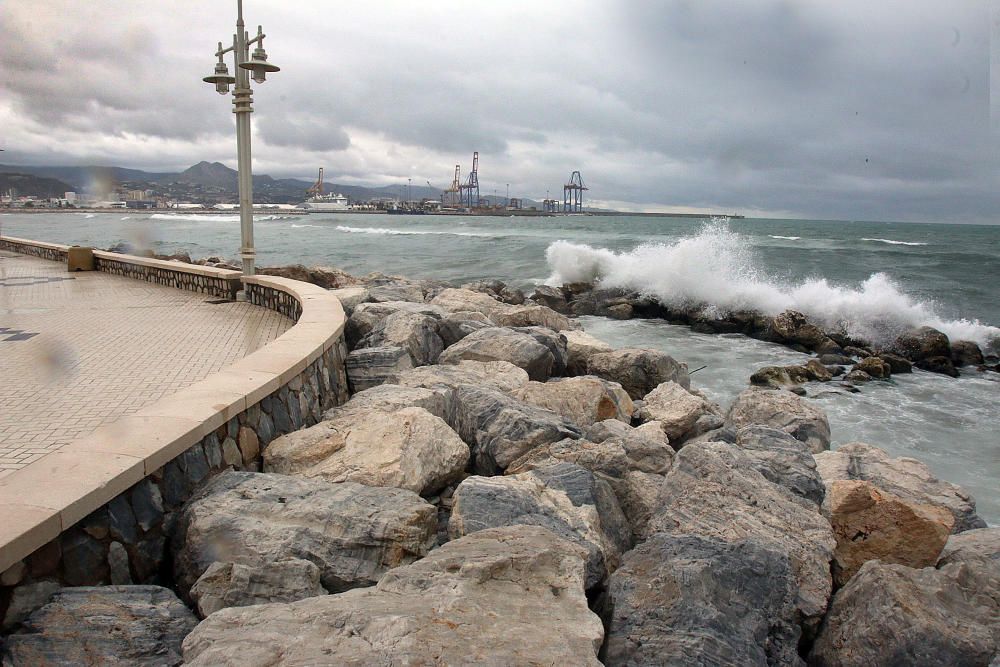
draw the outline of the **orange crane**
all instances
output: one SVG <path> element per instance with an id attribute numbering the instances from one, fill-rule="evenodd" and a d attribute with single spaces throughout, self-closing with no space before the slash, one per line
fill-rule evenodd
<path id="1" fill-rule="evenodd" d="M 324 180 L 324 170 L 322 166 L 319 169 L 317 181 L 306 190 L 307 194 L 317 196 L 323 196 Z"/>

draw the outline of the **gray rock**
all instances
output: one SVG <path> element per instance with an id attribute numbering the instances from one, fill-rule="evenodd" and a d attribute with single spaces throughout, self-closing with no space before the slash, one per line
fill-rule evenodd
<path id="1" fill-rule="evenodd" d="M 51 596 L 62 587 L 58 582 L 45 580 L 22 584 L 11 590 L 9 601 L 0 625 L 0 630 L 8 631 L 27 618 L 31 614 L 48 602 Z"/>
<path id="2" fill-rule="evenodd" d="M 930 327 L 924 326 L 909 331 L 898 337 L 892 345 L 893 350 L 909 360 L 920 361 L 935 357 L 946 357 L 950 359 L 951 353 L 951 346 L 948 337 L 941 332 Z"/>
<path id="3" fill-rule="evenodd" d="M 538 285 L 529 298 L 535 302 L 550 308 L 555 311 L 564 314 L 568 314 L 568 305 L 567 300 L 561 289 L 544 285 Z"/>
<path id="4" fill-rule="evenodd" d="M 330 290 L 328 291 L 339 300 L 347 317 L 352 315 L 357 306 L 370 300 L 369 292 L 367 288 L 354 286 Z"/>
<path id="5" fill-rule="evenodd" d="M 588 589 L 600 584 L 617 566 L 621 556 L 632 544 L 631 530 L 608 483 L 578 465 L 567 463 L 559 463 L 520 474 L 502 477 L 469 477 L 459 485 L 454 494 L 454 503 L 449 523 L 449 536 L 454 539 L 485 529 L 516 525 L 533 525 L 543 527 L 586 548 L 588 553 L 586 583 Z"/>
<path id="6" fill-rule="evenodd" d="M 359 342 L 367 336 L 388 316 L 395 313 L 407 313 L 425 315 L 436 318 L 444 316 L 447 311 L 429 304 L 399 301 L 376 303 L 362 303 L 356 307 L 345 325 L 345 338 L 349 348 L 354 349 Z"/>
<path id="7" fill-rule="evenodd" d="M 414 367 L 436 363 L 445 346 L 438 332 L 438 322 L 436 318 L 419 313 L 400 312 L 393 312 L 380 321 L 367 336 L 360 341 L 355 349 L 386 347 L 402 347 L 408 351 Z"/>
<path id="8" fill-rule="evenodd" d="M 321 583 L 320 569 L 311 561 L 295 558 L 250 566 L 238 563 L 212 563 L 190 589 L 190 595 L 199 615 L 203 618 L 223 608 L 238 607 L 277 602 L 289 602 L 327 594 Z"/>
<path id="9" fill-rule="evenodd" d="M 331 482 L 355 482 L 371 486 L 388 486 L 406 489 L 427 496 L 460 479 L 469 461 L 469 448 L 444 420 L 419 407 L 408 407 L 390 412 L 378 411 L 353 411 L 335 419 L 277 438 L 264 453 L 264 471 L 321 479 Z"/>
<path id="10" fill-rule="evenodd" d="M 138 527 L 135 516 L 125 494 L 115 496 L 107 505 L 108 510 L 109 528 L 110 535 L 114 538 L 130 544 L 136 542 L 138 538 Z"/>
<path id="11" fill-rule="evenodd" d="M 630 422 L 634 408 L 631 400 L 621 385 L 593 376 L 580 376 L 571 378 L 557 378 L 544 383 L 532 382 L 513 392 L 513 396 L 528 403 L 556 412 L 581 427 L 587 427 L 606 419 L 614 419 L 626 423 Z"/>
<path id="12" fill-rule="evenodd" d="M 825 493 L 825 485 L 817 469 L 816 462 L 807 445 L 783 431 L 765 426 L 752 425 L 741 428 L 736 434 L 736 445 L 749 455 L 754 468 L 770 481 L 786 488 L 793 493 L 822 506 Z"/>
<path id="13" fill-rule="evenodd" d="M 693 436 L 695 424 L 703 416 L 715 414 L 719 409 L 702 396 L 696 395 L 675 382 L 669 381 L 661 384 L 645 396 L 642 407 L 638 411 L 639 418 L 644 422 L 657 421 L 672 444 L 676 446 Z"/>
<path id="14" fill-rule="evenodd" d="M 276 561 L 299 558 L 311 561 L 320 568 L 322 584 L 327 590 L 336 591 L 374 584 L 387 570 L 423 557 L 435 543 L 436 509 L 412 492 L 393 488 L 369 487 L 354 483 L 337 484 L 289 476 L 226 471 L 217 476 L 199 490 L 182 511 L 173 540 L 175 581 L 184 595 L 213 562 L 232 562 L 254 567 Z"/>
<path id="15" fill-rule="evenodd" d="M 606 343 L 582 331 L 567 331 L 562 333 L 567 340 L 567 374 L 572 376 L 588 374 L 589 358 L 595 354 L 613 351 L 612 347 Z"/>
<path id="16" fill-rule="evenodd" d="M 413 367 L 413 360 L 408 350 L 401 347 L 388 346 L 357 349 L 349 353 L 345 361 L 345 366 L 349 387 L 352 394 L 391 381 L 400 373 Z"/>
<path id="17" fill-rule="evenodd" d="M 64 588 L 55 593 L 47 604 L 37 611 L 25 622 L 23 632 L 6 638 L 3 654 L 3 665 L 111 665 L 118 664 L 160 666 L 181 664 L 181 647 L 183 639 L 197 625 L 197 619 L 169 589 L 156 586 L 102 586 Z"/>
<path id="18" fill-rule="evenodd" d="M 604 665 L 804 665 L 796 651 L 800 635 L 795 608 L 796 589 L 788 556 L 752 539 L 731 542 L 692 535 L 656 535 L 626 555 L 621 566 L 611 577 L 608 594 L 611 615 L 603 657 Z"/>
<path id="19" fill-rule="evenodd" d="M 893 459 L 883 450 L 865 443 L 856 442 L 843 445 L 834 451 L 820 453 L 815 456 L 819 472 L 826 483 L 838 479 L 868 481 L 881 489 L 910 502 L 943 507 L 949 510 L 955 518 L 952 533 L 958 533 L 977 528 L 982 528 L 987 525 L 976 513 L 975 499 L 959 486 L 937 479 L 926 465 L 915 459 L 903 457 Z"/>
<path id="20" fill-rule="evenodd" d="M 829 522 L 820 513 L 815 504 L 770 481 L 754 468 L 759 462 L 737 446 L 720 442 L 688 443 L 679 453 L 662 486 L 657 509 L 647 527 L 647 533 L 690 534 L 735 542 L 749 537 L 790 557 L 797 586 L 797 607 L 810 625 L 816 623 L 825 612 L 832 585 L 830 566 L 836 544 Z"/>
<path id="21" fill-rule="evenodd" d="M 664 475 L 671 466 L 675 452 L 658 422 L 650 422 L 634 428 L 617 420 L 604 420 L 593 425 L 585 431 L 584 438 L 592 442 L 603 442 L 611 440 L 623 448 L 629 461 L 630 468 L 639 471 Z"/>
<path id="22" fill-rule="evenodd" d="M 323 420 L 331 420 L 354 413 L 381 412 L 391 412 L 408 407 L 420 407 L 441 418 L 446 418 L 450 395 L 446 390 L 434 390 L 417 387 L 406 387 L 394 384 L 383 384 L 354 394 L 347 403 L 332 408 L 323 414 Z"/>
<path id="23" fill-rule="evenodd" d="M 1000 526 L 970 530 L 950 536 L 938 559 L 937 566 L 940 568 L 953 563 L 971 563 L 980 562 L 989 567 L 996 568 L 995 572 L 1000 572 Z"/>
<path id="24" fill-rule="evenodd" d="M 97 585 L 107 580 L 109 573 L 106 560 L 107 548 L 105 544 L 94 539 L 81 530 L 70 530 L 61 535 L 63 562 L 63 576 L 66 583 L 73 586 Z"/>
<path id="25" fill-rule="evenodd" d="M 108 560 L 110 575 L 110 580 L 113 585 L 129 585 L 133 583 L 130 571 L 129 562 L 129 557 L 124 546 L 120 542 L 114 541 L 109 545 Z"/>
<path id="26" fill-rule="evenodd" d="M 553 363 L 550 376 L 560 377 L 567 375 L 568 354 L 566 337 L 562 332 L 540 326 L 529 326 L 525 327 L 514 327 L 512 330 L 527 334 L 546 347 L 553 356 Z"/>
<path id="27" fill-rule="evenodd" d="M 478 312 L 459 312 L 449 314 L 441 319 L 438 323 L 438 334 L 441 338 L 445 348 L 450 346 L 478 330 L 495 326 L 486 316 Z"/>
<path id="28" fill-rule="evenodd" d="M 588 609 L 584 591 L 584 550 L 538 526 L 519 526 L 479 532 L 444 545 L 416 563 L 390 571 L 375 587 L 295 602 L 222 610 L 205 619 L 184 643 L 184 663 L 195 666 L 269 667 L 273 665 L 447 665 L 470 664 L 498 667 L 502 665 L 601 665 L 595 657 L 604 635 L 600 619 Z"/>
<path id="29" fill-rule="evenodd" d="M 994 574 L 992 588 L 982 589 L 983 578 L 970 568 L 955 563 L 937 571 L 932 568 L 914 569 L 896 564 L 885 564 L 877 560 L 865 563 L 857 574 L 836 594 L 809 657 L 809 664 L 819 667 L 845 667 L 875 665 L 987 665 L 996 659 L 1000 634 L 1000 587 Z"/>
<path id="30" fill-rule="evenodd" d="M 951 357 L 954 367 L 960 367 L 969 365 L 976 366 L 984 364 L 984 356 L 978 344 L 970 341 L 954 341 L 951 347 Z"/>
<path id="31" fill-rule="evenodd" d="M 567 438 L 576 439 L 582 436 L 579 428 L 556 413 L 525 403 L 498 391 L 462 385 L 455 391 L 449 424 L 471 448 L 472 472 L 482 475 L 494 475 L 502 472 L 516 459 L 536 447 Z"/>
<path id="32" fill-rule="evenodd" d="M 738 428 L 750 425 L 763 425 L 782 430 L 808 445 L 812 452 L 816 453 L 829 449 L 830 439 L 830 428 L 825 412 L 805 400 L 787 391 L 751 387 L 739 394 L 731 406 L 726 416 L 726 425 Z"/>
<path id="33" fill-rule="evenodd" d="M 572 330 L 578 328 L 577 324 L 565 316 L 545 306 L 532 304 L 514 305 L 507 306 L 500 311 L 490 314 L 490 318 L 500 326 L 509 327 L 543 327 L 556 331 Z"/>
<path id="34" fill-rule="evenodd" d="M 181 454 L 177 459 L 177 461 L 187 480 L 190 488 L 194 488 L 209 476 L 210 470 L 202 448 L 200 444 L 197 444 Z"/>
<path id="35" fill-rule="evenodd" d="M 508 362 L 502 361 L 481 362 L 477 361 L 464 361 L 454 364 L 422 367 L 402 372 L 395 379 L 395 383 L 401 386 L 453 391 L 462 385 L 468 385 L 510 393 L 528 383 L 529 379 L 528 374 L 522 369 Z"/>
<path id="36" fill-rule="evenodd" d="M 686 365 L 678 362 L 665 353 L 653 350 L 626 348 L 607 352 L 598 352 L 590 355 L 587 364 L 588 373 L 621 384 L 633 400 L 641 399 L 648 393 L 664 382 L 674 381 L 686 389 L 691 386 Z"/>
<path id="37" fill-rule="evenodd" d="M 487 362 L 492 361 L 506 361 L 526 371 L 532 380 L 545 381 L 551 374 L 554 362 L 553 355 L 546 346 L 536 341 L 534 337 L 524 333 L 501 327 L 493 327 L 473 332 L 444 351 L 439 358 L 440 364 L 452 364 L 467 360 Z"/>
<path id="38" fill-rule="evenodd" d="M 393 283 L 372 287 L 368 289 L 369 298 L 374 302 L 408 302 L 423 303 L 424 299 L 424 291 L 418 286 L 410 283 L 400 282 Z"/>

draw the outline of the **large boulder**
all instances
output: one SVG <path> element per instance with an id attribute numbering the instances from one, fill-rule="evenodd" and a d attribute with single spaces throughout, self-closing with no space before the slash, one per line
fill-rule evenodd
<path id="1" fill-rule="evenodd" d="M 797 586 L 797 607 L 810 625 L 816 623 L 825 612 L 832 585 L 830 563 L 836 543 L 829 524 L 815 504 L 770 481 L 755 469 L 755 460 L 737 446 L 720 442 L 702 442 L 687 444 L 678 454 L 662 486 L 657 508 L 647 527 L 647 533 L 691 534 L 734 542 L 750 537 L 790 557 Z"/>
<path id="2" fill-rule="evenodd" d="M 477 475 L 493 475 L 501 473 L 516 459 L 536 447 L 568 438 L 579 439 L 582 434 L 580 428 L 554 412 L 534 406 L 497 391 L 462 385 L 455 391 L 452 411 L 449 422 L 471 449 L 472 469 Z"/>
<path id="3" fill-rule="evenodd" d="M 276 604 L 217 612 L 200 624 L 184 643 L 185 663 L 193 666 L 268 667 L 275 665 L 500 665 L 519 664 L 600 666 L 596 656 L 605 634 L 600 619 L 589 610 L 584 591 L 584 549 L 542 528 L 524 525 L 477 532 L 446 544 L 418 562 L 392 571 L 374 587 L 286 604 Z"/>
<path id="4" fill-rule="evenodd" d="M 197 625 L 198 620 L 171 590 L 157 586 L 103 586 L 64 588 L 56 592 L 48 603 L 32 614 L 24 624 L 21 632 L 7 636 L 3 642 L 2 665 L 10 667 L 52 665 L 116 665 L 120 664 L 157 666 L 181 664 L 182 641 Z"/>
<path id="5" fill-rule="evenodd" d="M 968 563 L 981 562 L 988 567 L 992 567 L 996 571 L 1000 571 L 1000 533 L 1000 527 L 994 527 L 971 530 L 950 536 L 939 557 L 937 565 L 939 568 L 952 563 Z"/>
<path id="6" fill-rule="evenodd" d="M 825 494 L 825 485 L 817 469 L 816 462 L 807 445 L 783 431 L 765 426 L 752 425 L 740 428 L 736 433 L 735 444 L 748 456 L 752 466 L 768 480 L 785 488 L 793 493 L 818 505 L 822 504 Z"/>
<path id="7" fill-rule="evenodd" d="M 809 664 L 819 667 L 859 667 L 873 665 L 995 665 L 1000 635 L 999 588 L 994 575 L 992 589 L 983 587 L 984 579 L 969 568 L 955 564 L 938 571 L 932 568 L 916 569 L 869 560 L 835 597 L 809 657 Z"/>
<path id="8" fill-rule="evenodd" d="M 403 301 L 376 302 L 369 302 L 358 304 L 354 309 L 345 326 L 345 336 L 348 347 L 353 349 L 359 342 L 370 334 L 389 316 L 396 313 L 405 313 L 423 315 L 435 318 L 441 318 L 448 312 L 444 309 L 428 304 Z"/>
<path id="9" fill-rule="evenodd" d="M 456 364 L 428 366 L 404 371 L 394 378 L 395 383 L 405 387 L 424 388 L 452 392 L 460 386 L 468 385 L 507 393 L 511 393 L 530 382 L 526 371 L 506 361 L 463 361 Z"/>
<path id="10" fill-rule="evenodd" d="M 394 281 L 389 283 L 373 286 L 369 288 L 370 299 L 374 302 L 408 302 L 423 303 L 425 295 L 423 289 L 418 285 L 404 281 Z"/>
<path id="11" fill-rule="evenodd" d="M 588 553 L 586 587 L 590 589 L 604 581 L 608 573 L 617 567 L 621 555 L 632 546 L 631 530 L 609 485 L 581 466 L 569 463 L 559 463 L 520 474 L 502 477 L 468 477 L 456 488 L 449 524 L 449 534 L 452 540 L 483 529 L 514 525 L 534 525 L 544 527 L 586 548 Z"/>
<path id="12" fill-rule="evenodd" d="M 985 360 L 981 349 L 977 343 L 970 341 L 955 341 L 951 347 L 951 358 L 952 362 L 955 367 L 970 366 L 978 366 L 984 364 Z"/>
<path id="13" fill-rule="evenodd" d="M 587 365 L 588 373 L 621 384 L 633 400 L 641 399 L 648 393 L 664 382 L 674 381 L 686 389 L 691 386 L 686 364 L 680 363 L 665 353 L 653 350 L 629 348 L 591 354 Z"/>
<path id="14" fill-rule="evenodd" d="M 190 589 L 190 596 L 199 614 L 203 618 L 223 608 L 279 602 L 289 602 L 327 594 L 320 581 L 321 574 L 318 566 L 307 560 L 295 558 L 252 566 L 238 563 L 213 562 Z"/>
<path id="15" fill-rule="evenodd" d="M 531 382 L 513 393 L 513 396 L 528 403 L 553 411 L 582 427 L 587 427 L 606 419 L 615 419 L 626 423 L 630 422 L 634 408 L 631 399 L 619 384 L 591 376 L 555 379 L 545 382 Z"/>
<path id="16" fill-rule="evenodd" d="M 833 565 L 834 582 L 841 587 L 868 561 L 877 559 L 887 563 L 896 563 L 916 568 L 934 566 L 950 534 L 954 519 L 950 512 L 940 507 L 911 503 L 878 489 L 869 482 L 858 480 L 833 480 L 828 486 L 824 508 L 828 513 L 837 543 Z"/>
<path id="17" fill-rule="evenodd" d="M 909 331 L 898 337 L 892 345 L 892 349 L 906 358 L 916 362 L 936 357 L 945 357 L 951 359 L 951 346 L 947 335 L 929 326 L 923 326 Z"/>
<path id="18" fill-rule="evenodd" d="M 450 313 L 438 321 L 438 333 L 442 340 L 445 348 L 449 347 L 470 334 L 478 330 L 495 326 L 496 325 L 480 312 L 467 311 L 463 312 Z"/>
<path id="19" fill-rule="evenodd" d="M 566 316 L 542 305 L 517 305 L 508 307 L 491 315 L 491 319 L 499 325 L 507 327 L 544 327 L 556 331 L 572 330 L 578 326 Z"/>
<path id="20" fill-rule="evenodd" d="M 565 376 L 568 362 L 567 340 L 563 333 L 546 327 L 538 326 L 521 326 L 512 328 L 516 331 L 528 334 L 538 342 L 547 347 L 553 356 L 553 364 L 550 376 Z"/>
<path id="21" fill-rule="evenodd" d="M 352 394 L 360 392 L 393 380 L 401 373 L 413 367 L 413 359 L 408 349 L 396 346 L 383 346 L 357 349 L 349 353 L 345 360 L 345 367 L 349 388 Z"/>
<path id="22" fill-rule="evenodd" d="M 419 366 L 436 363 L 445 346 L 438 332 L 438 320 L 425 314 L 399 311 L 392 313 L 379 322 L 358 344 L 357 348 L 375 348 L 387 346 L 402 347 L 408 351 L 414 366 Z"/>
<path id="23" fill-rule="evenodd" d="M 565 314 L 568 313 L 568 303 L 565 295 L 560 288 L 544 285 L 538 285 L 528 299 L 550 308 L 555 311 Z"/>
<path id="24" fill-rule="evenodd" d="M 460 478 L 469 460 L 469 448 L 444 420 L 419 407 L 408 407 L 391 412 L 358 411 L 282 436 L 271 442 L 264 452 L 264 471 L 320 479 L 331 482 L 355 482 L 371 486 L 403 488 L 428 496 Z"/>
<path id="25" fill-rule="evenodd" d="M 407 387 L 396 384 L 383 384 L 354 394 L 346 404 L 330 408 L 323 416 L 323 420 L 332 420 L 352 413 L 391 412 L 408 407 L 420 407 L 434 415 L 442 418 L 446 416 L 450 397 L 445 390 L 434 390 L 421 387 Z"/>
<path id="26" fill-rule="evenodd" d="M 782 430 L 808 445 L 812 452 L 816 453 L 829 449 L 831 433 L 829 423 L 824 412 L 798 396 L 788 391 L 752 387 L 739 394 L 731 406 L 725 418 L 726 425 L 737 428 L 749 425 L 763 425 Z"/>
<path id="27" fill-rule="evenodd" d="M 567 375 L 588 375 L 589 360 L 591 356 L 595 354 L 614 351 L 612 347 L 608 344 L 583 331 L 564 331 L 563 335 L 567 342 Z"/>
<path id="28" fill-rule="evenodd" d="M 826 382 L 832 378 L 832 373 L 818 360 L 812 359 L 804 365 L 770 366 L 763 367 L 752 374 L 750 378 L 750 384 L 757 386 L 762 386 L 774 388 L 785 388 L 794 387 L 803 383 L 815 381 Z"/>
<path id="29" fill-rule="evenodd" d="M 704 397 L 694 394 L 675 382 L 669 381 L 661 384 L 646 395 L 638 412 L 639 417 L 643 422 L 658 421 L 670 442 L 677 446 L 691 435 L 699 418 L 711 414 L 717 414 L 718 409 Z"/>
<path id="30" fill-rule="evenodd" d="M 503 304 L 492 297 L 481 292 L 466 289 L 454 288 L 441 290 L 431 301 L 432 304 L 450 312 L 469 311 L 476 311 L 490 317 L 508 308 L 507 304 Z"/>
<path id="31" fill-rule="evenodd" d="M 227 471 L 216 476 L 195 493 L 181 511 L 172 541 L 175 581 L 184 595 L 214 562 L 242 564 L 255 567 L 295 558 L 312 561 L 320 570 L 322 586 L 331 593 L 376 583 L 386 571 L 424 557 L 436 541 L 437 510 L 413 492 L 394 488 L 369 487 L 354 483 L 331 484 L 327 482 L 284 475 Z"/>
<path id="32" fill-rule="evenodd" d="M 903 457 L 893 459 L 883 450 L 868 444 L 856 442 L 843 445 L 834 451 L 819 453 L 815 457 L 819 472 L 826 483 L 835 480 L 862 480 L 870 482 L 880 489 L 910 502 L 944 507 L 954 515 L 955 521 L 952 531 L 957 533 L 976 528 L 982 528 L 987 525 L 976 513 L 975 500 L 960 487 L 936 478 L 925 464 L 915 459 Z"/>
<path id="33" fill-rule="evenodd" d="M 551 374 L 555 358 L 547 347 L 528 334 L 501 327 L 495 327 L 480 330 L 472 333 L 445 350 L 439 357 L 439 364 L 452 364 L 467 360 L 487 362 L 492 361 L 506 361 L 525 370 L 532 380 L 545 381 Z"/>
<path id="34" fill-rule="evenodd" d="M 827 340 L 827 335 L 815 325 L 811 324 L 802 313 L 792 310 L 786 310 L 772 319 L 764 337 L 777 342 L 788 344 L 799 345 L 810 350 L 816 349 Z"/>
<path id="35" fill-rule="evenodd" d="M 788 557 L 751 538 L 734 542 L 692 535 L 657 534 L 626 555 L 620 568 L 611 576 L 607 597 L 610 609 L 609 631 L 602 658 L 605 665 L 782 665 L 803 665 L 796 648 L 800 636 L 795 607 L 796 587 Z"/>
<path id="36" fill-rule="evenodd" d="M 636 470 L 664 475 L 671 466 L 675 452 L 658 422 L 648 422 L 637 427 L 632 427 L 617 420 L 605 420 L 596 423 L 584 431 L 584 438 L 592 442 L 599 443 L 611 440 L 623 448 L 632 468 Z"/>

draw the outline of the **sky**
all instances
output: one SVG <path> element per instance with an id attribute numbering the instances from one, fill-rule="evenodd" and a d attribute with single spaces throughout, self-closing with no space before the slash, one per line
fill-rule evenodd
<path id="1" fill-rule="evenodd" d="M 473 151 L 479 151 L 481 193 L 559 199 L 572 170 L 582 171 L 588 205 L 634 210 L 714 211 L 752 215 L 833 219 L 993 222 L 1000 220 L 1000 177 L 996 128 L 1000 127 L 1000 55 L 1000 12 L 985 0 L 793 0 L 699 0 L 439 2 L 245 0 L 244 15 L 251 34 L 262 23 L 269 60 L 283 69 L 254 87 L 253 148 L 255 173 L 312 180 L 322 165 L 328 182 L 369 185 L 411 182 L 443 189 L 450 183 L 457 163 L 467 175 Z M 200 79 L 213 71 L 216 42 L 231 43 L 237 1 L 4 0 L 0 9 L 0 163 L 114 165 L 156 171 L 179 171 L 203 159 L 235 166 L 235 133 L 230 101 Z"/>

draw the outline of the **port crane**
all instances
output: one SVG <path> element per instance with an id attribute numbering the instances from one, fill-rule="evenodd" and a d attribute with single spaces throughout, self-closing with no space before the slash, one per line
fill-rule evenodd
<path id="1" fill-rule="evenodd" d="M 583 184 L 581 173 L 577 170 L 572 172 L 568 183 L 563 186 L 564 195 L 563 208 L 563 213 L 577 213 L 582 212 L 583 202 L 583 191 L 590 189 Z"/>
<path id="2" fill-rule="evenodd" d="M 320 166 L 318 173 L 317 181 L 307 189 L 306 194 L 319 197 L 323 196 L 324 182 L 324 168 Z"/>
<path id="3" fill-rule="evenodd" d="M 459 186 L 461 203 L 471 209 L 480 205 L 480 193 L 478 177 L 478 150 L 473 155 L 473 162 L 472 169 L 468 176 L 466 183 Z"/>

